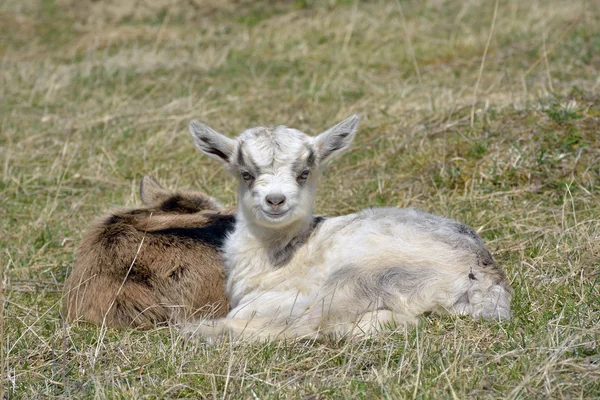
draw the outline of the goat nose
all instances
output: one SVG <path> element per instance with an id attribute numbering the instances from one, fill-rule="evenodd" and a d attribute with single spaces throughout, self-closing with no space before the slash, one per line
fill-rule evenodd
<path id="1" fill-rule="evenodd" d="M 285 202 L 286 198 L 283 194 L 268 194 L 265 199 L 268 204 L 275 208 L 279 207 L 280 206 Z"/>

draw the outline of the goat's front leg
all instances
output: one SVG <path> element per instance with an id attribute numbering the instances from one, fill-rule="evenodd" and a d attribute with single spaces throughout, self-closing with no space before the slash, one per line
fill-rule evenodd
<path id="1" fill-rule="evenodd" d="M 408 316 L 389 310 L 377 310 L 364 313 L 348 321 L 337 320 L 337 323 L 329 319 L 322 329 L 323 334 L 332 335 L 339 338 L 367 338 L 375 336 L 383 332 L 401 329 L 411 325 L 416 325 L 418 322 L 418 318 L 412 316 Z"/>
<path id="2" fill-rule="evenodd" d="M 300 321 L 288 321 L 280 319 L 266 318 L 254 318 L 250 319 L 232 318 L 224 318 L 212 320 L 202 320 L 189 323 L 183 326 L 181 331 L 182 335 L 190 337 L 205 338 L 210 343 L 219 338 L 229 337 L 236 340 L 243 339 L 262 340 L 285 339 L 302 339 L 315 340 L 320 337 L 318 331 L 309 326 L 298 323 Z"/>

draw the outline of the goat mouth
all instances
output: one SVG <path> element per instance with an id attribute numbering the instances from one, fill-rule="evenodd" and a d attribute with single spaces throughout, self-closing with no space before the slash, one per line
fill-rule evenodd
<path id="1" fill-rule="evenodd" d="M 278 212 L 267 211 L 263 209 L 262 212 L 271 219 L 279 219 L 285 215 L 289 212 L 289 210 L 277 211 Z"/>

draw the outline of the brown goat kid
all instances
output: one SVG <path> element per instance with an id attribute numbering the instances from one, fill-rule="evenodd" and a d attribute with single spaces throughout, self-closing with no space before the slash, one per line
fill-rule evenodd
<path id="1" fill-rule="evenodd" d="M 168 192 L 153 177 L 145 175 L 140 186 L 140 195 L 145 207 L 112 211 L 93 224 L 75 252 L 74 268 L 64 287 L 64 313 L 68 321 L 84 321 L 113 328 L 126 327 L 139 327 L 144 328 L 206 316 L 214 317 L 227 315 L 229 306 L 225 291 L 225 271 L 219 251 L 225 237 L 232 229 L 235 219 L 232 209 L 224 209 L 206 194 L 191 192 Z"/>

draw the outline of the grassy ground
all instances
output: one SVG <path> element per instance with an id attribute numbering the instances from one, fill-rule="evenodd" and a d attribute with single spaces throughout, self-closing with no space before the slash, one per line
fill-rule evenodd
<path id="1" fill-rule="evenodd" d="M 101 1 L 4 0 L 0 5 L 0 236 L 4 291 L 4 333 L 1 383 L 8 398 L 74 397 L 123 398 L 199 397 L 204 398 L 600 398 L 600 53 L 600 4 L 589 1 L 499 1 L 496 14 L 493 1 L 278 1 L 190 1 L 164 8 L 168 1 L 150 0 L 129 8 L 130 2 Z M 186 131 L 187 121 L 194 116 L 233 136 L 251 125 L 284 123 L 314 134 L 353 112 L 362 113 L 363 121 L 353 150 L 329 169 L 321 184 L 316 211 L 334 216 L 374 205 L 415 206 L 464 221 L 478 229 L 499 262 L 506 266 L 514 289 L 514 319 L 502 324 L 441 316 L 427 316 L 417 328 L 378 339 L 354 343 L 234 345 L 225 342 L 214 347 L 182 343 L 175 329 L 101 332 L 96 326 L 64 326 L 59 311 L 62 284 L 72 265 L 72 253 L 90 220 L 112 205 L 137 205 L 137 186 L 143 173 L 153 173 L 170 187 L 203 189 L 226 203 L 235 203 L 235 186 L 221 168 L 196 152 Z"/>

